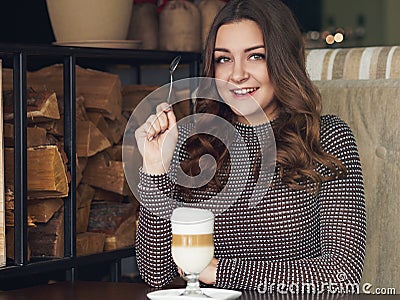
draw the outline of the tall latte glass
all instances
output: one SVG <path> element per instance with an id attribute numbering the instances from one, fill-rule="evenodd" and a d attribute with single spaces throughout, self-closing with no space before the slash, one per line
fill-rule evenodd
<path id="1" fill-rule="evenodd" d="M 192 208 L 181 207 L 174 210 L 171 218 L 172 230 L 172 256 L 177 266 L 184 272 L 187 283 L 186 289 L 182 295 L 188 296 L 207 297 L 201 290 L 198 279 L 199 275 L 211 262 L 214 255 L 214 243 L 213 239 L 214 227 L 214 217 L 213 213 L 207 210 Z"/>

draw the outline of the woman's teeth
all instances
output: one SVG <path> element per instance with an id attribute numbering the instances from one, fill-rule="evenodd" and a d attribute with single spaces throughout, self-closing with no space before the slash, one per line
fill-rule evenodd
<path id="1" fill-rule="evenodd" d="M 257 88 L 245 88 L 241 89 L 236 89 L 232 91 L 237 95 L 244 95 L 250 93 L 251 93 L 257 90 Z"/>

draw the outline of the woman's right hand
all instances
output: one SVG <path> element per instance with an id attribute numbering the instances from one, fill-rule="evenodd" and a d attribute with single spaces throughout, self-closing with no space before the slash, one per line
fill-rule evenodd
<path id="1" fill-rule="evenodd" d="M 139 151 L 143 159 L 143 171 L 146 173 L 155 175 L 165 173 L 169 168 L 177 142 L 178 134 L 176 123 L 176 118 L 171 106 L 166 103 L 160 103 L 156 109 L 156 114 L 149 116 L 145 123 L 140 126 L 135 132 L 135 136 Z"/>

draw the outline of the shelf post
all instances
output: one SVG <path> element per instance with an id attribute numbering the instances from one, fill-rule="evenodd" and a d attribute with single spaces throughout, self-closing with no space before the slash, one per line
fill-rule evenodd
<path id="1" fill-rule="evenodd" d="M 68 158 L 68 164 L 67 164 L 70 175 L 71 181 L 69 185 L 69 191 L 68 196 L 65 200 L 64 221 L 64 257 L 76 257 L 76 68 L 76 61 L 75 56 L 71 54 L 65 57 L 63 66 L 64 74 L 63 81 L 64 79 L 64 150 Z M 68 281 L 74 281 L 76 276 L 75 268 L 73 266 L 71 269 L 67 270 L 66 275 Z"/>
<path id="2" fill-rule="evenodd" d="M 121 263 L 121 259 L 116 259 L 115 261 L 110 264 L 110 269 L 111 281 L 114 282 L 119 282 L 121 279 L 121 268 L 122 270 Z"/>
<path id="3" fill-rule="evenodd" d="M 27 84 L 26 80 L 27 62 L 26 54 L 22 51 L 15 54 L 13 58 L 14 110 L 14 261 L 16 265 L 25 265 L 28 263 L 27 246 L 28 242 L 27 233 L 27 207 L 26 203 L 27 197 L 27 109 L 26 96 Z"/>

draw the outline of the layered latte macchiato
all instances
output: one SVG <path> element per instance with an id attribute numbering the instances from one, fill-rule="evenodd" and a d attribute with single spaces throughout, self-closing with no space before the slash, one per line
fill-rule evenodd
<path id="1" fill-rule="evenodd" d="M 214 251 L 213 234 L 186 235 L 174 234 L 172 236 L 172 255 L 175 262 L 185 273 L 200 273 L 204 269 L 205 269 L 212 259 L 214 255 Z"/>
<path id="2" fill-rule="evenodd" d="M 207 267 L 214 255 L 214 243 L 213 239 L 214 225 L 214 216 L 210 211 L 192 208 L 179 208 L 175 209 L 171 218 L 172 230 L 172 246 L 171 248 L 172 256 L 175 262 L 185 273 L 194 274 L 198 274 Z"/>

